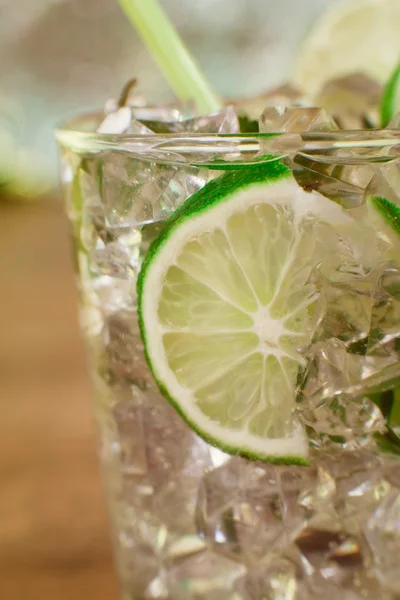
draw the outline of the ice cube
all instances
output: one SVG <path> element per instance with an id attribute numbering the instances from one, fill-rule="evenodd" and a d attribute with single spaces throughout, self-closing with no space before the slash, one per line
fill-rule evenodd
<path id="1" fill-rule="evenodd" d="M 320 387 L 312 394 L 308 396 L 311 386 L 311 381 L 303 391 L 303 400 L 298 404 L 299 419 L 304 425 L 311 429 L 310 436 L 314 444 L 318 447 L 329 447 L 336 444 L 351 448 L 367 446 L 375 447 L 375 441 L 374 437 L 376 433 L 383 433 L 387 430 L 385 420 L 378 406 L 367 397 L 359 397 L 337 391 L 338 387 L 346 388 L 350 390 L 355 387 L 357 390 L 363 386 L 363 381 L 360 385 L 356 378 L 358 374 L 353 374 L 353 384 L 348 375 L 341 378 L 337 371 L 335 372 L 330 371 L 327 378 L 325 369 L 324 377 L 327 391 Z M 346 369 L 350 360 L 347 360 L 345 364 Z M 358 365 L 357 371 L 361 371 L 361 367 Z"/>
<path id="2" fill-rule="evenodd" d="M 354 398 L 344 395 L 341 399 L 344 409 L 342 412 L 346 425 L 351 429 L 352 435 L 358 439 L 361 444 L 365 444 L 369 443 L 373 446 L 373 436 L 377 433 L 382 433 L 386 431 L 386 423 L 381 411 L 375 403 L 367 397 L 360 397 Z"/>
<path id="3" fill-rule="evenodd" d="M 357 302 L 353 306 L 358 318 L 350 318 L 348 312 L 352 306 L 351 302 L 344 302 L 346 311 L 333 314 L 339 305 L 333 305 L 334 311 L 330 307 L 332 299 L 325 305 L 325 313 L 315 334 L 315 343 L 308 349 L 308 361 L 299 390 L 297 409 L 300 421 L 311 429 L 313 442 L 318 446 L 331 445 L 335 437 L 338 443 L 355 447 L 374 443 L 374 433 L 385 431 L 385 422 L 379 409 L 372 401 L 361 395 L 368 392 L 372 383 L 368 378 L 376 373 L 382 374 L 382 358 L 370 356 L 368 346 L 373 310 L 372 302 L 368 303 L 367 315 L 362 315 L 362 307 L 357 308 Z M 389 365 L 394 363 L 385 357 L 385 364 Z"/>
<path id="4" fill-rule="evenodd" d="M 366 199 L 370 196 L 380 196 L 399 206 L 400 206 L 400 160 L 394 160 L 379 167 L 366 189 L 365 194 Z"/>
<path id="5" fill-rule="evenodd" d="M 317 191 L 332 200 L 338 202 L 347 209 L 359 206 L 363 202 L 365 186 L 370 182 L 375 172 L 374 166 L 367 164 L 350 165 L 336 164 L 333 155 L 330 163 L 320 161 L 311 155 L 297 154 L 290 163 L 294 175 L 299 185 L 308 191 L 313 190 Z"/>
<path id="6" fill-rule="evenodd" d="M 100 134 L 123 134 L 154 135 L 152 129 L 147 126 L 136 118 L 136 110 L 129 105 L 119 106 L 115 105 L 106 110 L 106 116 L 97 128 L 97 132 Z"/>
<path id="7" fill-rule="evenodd" d="M 151 589 L 151 585 L 163 572 L 163 566 L 162 561 L 150 545 L 133 537 L 128 532 L 122 536 L 119 536 L 116 552 L 118 561 L 119 574 L 121 578 L 122 589 L 126 598 L 138 595 L 142 598 L 152 598 L 152 596 L 147 595 Z"/>
<path id="8" fill-rule="evenodd" d="M 385 460 L 384 471 L 385 478 L 391 485 L 400 489 L 400 462 L 397 457 L 392 460 Z"/>
<path id="9" fill-rule="evenodd" d="M 243 113 L 251 119 L 258 120 L 263 110 L 267 107 L 271 107 L 281 105 L 285 106 L 302 105 L 309 104 L 303 93 L 288 83 L 277 87 L 266 91 L 266 92 L 255 97 L 247 98 L 240 98 L 234 101 L 234 105 L 240 115 Z"/>
<path id="10" fill-rule="evenodd" d="M 336 481 L 324 464 L 319 464 L 317 457 L 311 454 L 312 460 L 312 468 L 310 471 L 310 476 L 304 479 L 304 486 L 299 496 L 298 501 L 300 505 L 307 509 L 307 517 L 320 511 L 325 512 L 335 496 L 336 492 Z"/>
<path id="11" fill-rule="evenodd" d="M 143 123 L 144 122 L 137 121 L 136 119 L 132 119 L 130 124 L 126 131 L 125 132 L 126 134 L 143 135 L 154 135 L 154 131 Z"/>
<path id="12" fill-rule="evenodd" d="M 302 379 L 300 398 L 305 400 L 298 406 L 305 419 L 306 410 L 323 409 L 323 403 L 348 390 L 352 384 L 359 381 L 361 365 L 361 360 L 348 354 L 345 342 L 335 338 L 331 338 L 325 341 L 314 344 L 305 355 L 308 359 L 308 364 Z M 321 421 L 317 426 L 323 426 Z"/>
<path id="13" fill-rule="evenodd" d="M 328 131 L 333 129 L 337 129 L 337 126 L 331 117 L 323 110 L 319 108 L 309 107 L 290 107 L 283 105 L 276 105 L 278 106 L 268 107 L 263 111 L 259 121 L 259 128 L 260 132 L 293 133 L 299 133 L 307 131 Z"/>
<path id="14" fill-rule="evenodd" d="M 329 492 L 321 500 L 319 482 L 309 491 L 305 498 L 309 502 L 313 503 L 314 510 L 321 513 L 326 513 L 329 506 L 334 509 L 335 519 L 331 519 L 336 525 L 352 535 L 359 535 L 363 525 L 382 498 L 389 492 L 390 485 L 385 478 L 386 473 L 384 465 L 384 461 L 371 452 L 364 450 L 337 451 L 330 455 L 316 454 L 313 461 L 318 468 L 318 473 L 323 472 L 325 477 L 334 480 L 334 485 L 329 485 Z"/>
<path id="15" fill-rule="evenodd" d="M 125 106 L 113 111 L 108 113 L 97 129 L 97 132 L 101 134 L 121 134 L 127 132 L 131 124 L 132 120 L 132 111 L 130 107 Z"/>
<path id="16" fill-rule="evenodd" d="M 354 536 L 358 534 L 363 523 L 390 487 L 384 478 L 385 472 L 381 459 L 371 452 L 360 450 L 345 451 L 337 449 L 329 454 L 318 451 L 311 451 L 311 475 L 308 479 L 304 479 L 304 486 L 299 498 L 299 502 L 306 510 L 307 526 L 312 529 L 325 530 L 339 532 L 343 529 Z"/>
<path id="17" fill-rule="evenodd" d="M 308 572 L 319 571 L 324 579 L 340 579 L 343 575 L 340 571 L 340 567 L 347 567 L 351 569 L 362 566 L 362 559 L 359 545 L 356 540 L 343 532 L 336 530 L 334 522 L 334 526 L 333 530 L 329 529 L 310 528 L 310 527 L 303 529 L 296 539 L 295 543 L 301 554 L 305 563 Z M 328 570 L 330 562 L 332 568 Z"/>
<path id="18" fill-rule="evenodd" d="M 296 501 L 300 488 L 301 469 L 294 467 L 289 469 L 269 467 L 253 467 L 241 459 L 232 459 L 228 463 L 207 473 L 204 477 L 199 492 L 196 515 L 198 534 L 208 542 L 214 550 L 222 554 L 241 560 L 255 561 L 285 545 L 291 536 L 295 535 L 301 525 L 303 517 L 303 510 Z"/>
<path id="19" fill-rule="evenodd" d="M 96 340 L 102 329 L 103 323 L 103 317 L 101 312 L 99 299 L 93 288 L 92 276 L 89 268 L 87 252 L 77 252 L 76 270 L 79 275 L 77 282 L 80 295 L 80 303 L 79 318 L 83 333 L 88 341 Z"/>
<path id="20" fill-rule="evenodd" d="M 168 554 L 175 557 L 179 551 L 181 557 L 187 552 L 192 552 L 192 538 L 197 537 L 194 519 L 198 482 L 198 478 L 186 476 L 184 480 L 179 481 L 173 480 L 156 491 L 153 507 L 154 513 L 168 529 Z M 202 547 L 206 544 L 203 542 Z M 196 549 L 200 546 L 197 544 Z M 187 547 L 189 541 L 189 549 Z"/>
<path id="21" fill-rule="evenodd" d="M 238 117 L 233 106 L 227 106 L 215 114 L 187 119 L 182 122 L 183 127 L 185 132 L 202 133 L 206 134 L 209 133 L 228 134 L 239 133 L 240 129 Z"/>
<path id="22" fill-rule="evenodd" d="M 385 267 L 382 272 L 380 283 L 382 289 L 389 297 L 400 301 L 400 266 L 392 263 L 388 263 Z"/>
<path id="23" fill-rule="evenodd" d="M 197 116 L 196 109 L 191 101 L 185 104 L 169 105 L 157 107 L 147 106 L 133 108 L 134 117 L 141 125 L 145 126 L 152 132 L 157 134 L 176 133 L 181 133 L 186 130 L 182 122 L 186 119 L 192 119 Z"/>
<path id="24" fill-rule="evenodd" d="M 400 272 L 398 267 L 388 266 L 382 273 L 374 300 L 369 333 L 365 348 L 365 359 L 361 376 L 361 390 L 369 391 L 376 383 L 384 384 L 385 380 L 389 383 L 393 378 L 400 376 L 400 349 L 399 345 L 400 335 L 400 300 L 398 296 L 398 289 L 400 285 Z"/>
<path id="25" fill-rule="evenodd" d="M 132 535 L 149 542 L 158 547 L 162 540 L 163 551 L 171 558 L 180 558 L 204 548 L 204 544 L 196 535 L 194 514 L 199 483 L 206 469 L 211 466 L 210 457 L 207 444 L 186 427 L 183 421 L 164 398 L 154 389 L 141 390 L 136 386 L 132 386 L 129 399 L 118 402 L 113 409 L 113 417 L 117 430 L 116 441 L 119 447 L 119 460 L 118 471 L 121 475 L 125 502 L 134 509 L 135 515 L 132 524 Z M 138 531 L 134 528 L 143 521 Z"/>
<path id="26" fill-rule="evenodd" d="M 141 393 L 142 401 L 142 416 L 144 424 L 147 461 L 148 459 L 151 482 L 156 492 L 165 489 L 173 483 L 180 484 L 185 477 L 195 480 L 201 478 L 204 472 L 211 464 L 207 444 L 192 431 L 164 397 L 160 393 L 153 384 L 145 389 L 137 390 L 137 394 Z M 185 493 L 181 486 L 175 486 L 176 494 Z"/>
<path id="27" fill-rule="evenodd" d="M 320 106 L 329 112 L 338 124 L 341 129 L 351 130 L 378 127 L 379 121 L 379 108 L 382 89 L 381 85 L 363 73 L 355 73 L 339 77 L 331 80 L 327 82 L 317 96 L 315 100 L 316 105 Z"/>
<path id="28" fill-rule="evenodd" d="M 213 467 L 219 467 L 223 465 L 229 461 L 231 457 L 232 456 L 228 454 L 220 449 L 219 448 L 210 446 L 209 451 L 212 464 Z"/>
<path id="29" fill-rule="evenodd" d="M 193 102 L 179 103 L 175 105 L 155 106 L 149 106 L 145 98 L 135 93 L 136 85 L 136 79 L 132 79 L 124 86 L 118 99 L 108 99 L 105 105 L 105 117 L 97 129 L 98 133 L 107 134 L 115 134 L 128 133 L 142 135 L 152 135 L 156 133 L 170 133 L 184 131 L 179 122 L 195 114 L 195 107 Z"/>
<path id="30" fill-rule="evenodd" d="M 332 448 L 336 445 L 346 448 L 355 448 L 369 445 L 375 448 L 374 434 L 385 431 L 385 421 L 379 409 L 373 402 L 366 398 L 359 399 L 343 394 L 331 399 L 320 403 L 304 401 L 299 409 L 300 421 L 314 432 L 310 434 L 310 438 L 317 447 Z"/>
<path id="31" fill-rule="evenodd" d="M 235 586 L 241 600 L 258 600 L 262 599 L 269 600 L 299 600 L 299 582 L 296 576 L 296 565 L 291 561 L 285 558 L 278 557 L 271 562 L 260 567 L 255 567 L 248 569 L 246 575 L 238 580 Z"/>
<path id="32" fill-rule="evenodd" d="M 150 120 L 145 120 L 138 122 L 143 126 L 149 129 L 152 134 L 177 134 L 184 133 L 185 129 L 182 120 L 172 121 L 162 121 L 152 120 L 148 119 Z"/>
<path id="33" fill-rule="evenodd" d="M 370 329 L 373 307 L 380 274 L 380 269 L 367 274 L 352 272 L 349 264 L 351 259 L 343 253 L 342 260 L 347 262 L 345 269 L 340 268 L 330 271 L 325 275 L 320 268 L 318 285 L 320 293 L 315 312 L 315 331 L 313 339 L 314 343 L 326 341 L 332 338 L 336 338 L 348 345 L 354 343 L 367 337 Z"/>
<path id="34" fill-rule="evenodd" d="M 80 241 L 84 250 L 90 253 L 100 248 L 104 248 L 105 242 L 110 240 L 105 221 L 104 207 L 100 204 L 83 206 L 81 217 Z"/>
<path id="35" fill-rule="evenodd" d="M 186 102 L 177 102 L 172 104 L 157 106 L 152 106 L 144 103 L 142 106 L 133 106 L 134 115 L 137 120 L 142 121 L 146 124 L 155 122 L 168 124 L 180 122 L 187 118 L 190 118 L 196 115 L 196 105 L 190 100 Z"/>
<path id="36" fill-rule="evenodd" d="M 111 228 L 116 227 L 137 226 L 162 219 L 168 214 L 170 209 L 165 204 L 162 197 L 175 173 L 177 168 L 152 162 L 142 161 L 131 156 L 127 153 L 111 153 L 104 156 L 102 164 L 102 187 L 107 226 Z"/>
<path id="37" fill-rule="evenodd" d="M 385 594 L 376 580 L 370 568 L 370 553 L 364 542 L 362 531 L 376 508 L 389 493 L 390 485 L 385 481 L 382 460 L 372 453 L 364 451 L 339 451 L 332 453 L 311 452 L 311 461 L 313 468 L 318 470 L 315 481 L 310 480 L 300 497 L 300 501 L 311 514 L 306 527 L 301 530 L 295 541 L 298 554 L 290 549 L 286 553 L 296 559 L 303 573 L 301 579 L 304 583 L 306 593 L 305 598 L 319 598 L 318 593 L 326 594 L 328 598 L 357 598 L 386 598 Z"/>
<path id="38" fill-rule="evenodd" d="M 219 555 L 207 549 L 187 557 L 173 562 L 168 569 L 167 578 L 170 597 L 179 600 L 239 600 L 234 590 L 234 584 L 245 572 L 245 566 Z"/>
<path id="39" fill-rule="evenodd" d="M 400 284 L 400 269 L 390 267 L 383 272 L 380 284 L 380 289 L 376 295 L 371 317 L 370 331 L 367 352 L 371 356 L 391 356 L 399 361 L 397 342 L 400 337 L 400 299 L 398 295 Z"/>
<path id="40" fill-rule="evenodd" d="M 130 310 L 124 309 L 105 316 L 103 336 L 106 358 L 106 366 L 110 377 L 114 380 L 130 383 L 140 388 L 144 388 L 153 383 L 153 379 L 144 356 L 144 350 L 142 340 L 140 334 L 137 315 L 131 306 Z M 112 287 L 115 294 L 115 282 Z M 128 281 L 128 283 L 132 288 L 132 283 Z"/>
<path id="41" fill-rule="evenodd" d="M 154 225 L 154 222 L 163 220 L 189 197 L 204 186 L 212 176 L 205 168 L 183 165 L 179 167 L 163 165 L 159 163 L 141 161 L 124 153 L 110 157 L 104 161 L 102 170 L 103 176 L 102 182 L 106 223 L 111 233 L 115 236 L 126 234 L 128 228 Z"/>
<path id="42" fill-rule="evenodd" d="M 197 533 L 193 535 L 181 535 L 176 537 L 176 539 L 170 539 L 166 549 L 166 555 L 169 560 L 179 560 L 196 554 L 206 549 L 207 545 L 202 539 L 198 537 Z"/>
<path id="43" fill-rule="evenodd" d="M 158 575 L 151 581 L 149 583 L 143 593 L 143 600 L 168 600 L 168 588 L 166 575 L 165 570 L 161 569 Z M 132 591 L 135 593 L 135 587 Z"/>
<path id="44" fill-rule="evenodd" d="M 129 230 L 123 229 L 121 233 L 114 229 L 113 230 L 113 234 L 117 234 L 117 241 L 113 245 L 118 245 L 118 252 L 122 259 L 117 261 L 120 268 L 126 268 L 130 279 L 132 271 L 135 277 L 136 277 L 140 269 L 144 253 L 141 244 L 144 238 L 143 234 L 143 230 L 133 228 L 127 229 Z M 113 268 L 115 268 L 115 262 L 112 261 Z M 113 258 L 112 253 L 111 254 L 111 258 Z"/>
<path id="45" fill-rule="evenodd" d="M 113 314 L 124 309 L 129 310 L 134 305 L 135 299 L 135 292 L 134 287 L 129 279 L 124 279 L 107 275 L 92 276 L 87 286 L 90 286 L 92 294 L 96 298 L 95 303 L 104 315 Z"/>
<path id="46" fill-rule="evenodd" d="M 340 567 L 329 565 L 323 570 L 336 578 L 337 582 L 326 579 L 317 572 L 311 579 L 311 577 L 304 583 L 302 600 L 319 600 L 322 598 L 326 598 L 330 600 L 365 600 L 364 590 L 360 590 L 358 594 L 356 590 L 344 586 L 340 580 L 341 575 L 346 578 L 346 575 Z M 368 600 L 375 600 L 379 596 L 371 596 L 367 596 Z M 384 599 L 379 595 L 380 600 L 390 600 L 388 599 Z"/>
<path id="47" fill-rule="evenodd" d="M 381 468 L 382 462 L 378 456 L 369 450 L 360 449 L 353 451 L 341 451 L 333 453 L 329 453 L 319 454 L 316 459 L 318 465 L 328 471 L 335 481 L 345 479 L 352 477 L 355 473 L 372 471 Z"/>
<path id="48" fill-rule="evenodd" d="M 366 274 L 353 272 L 349 265 L 345 268 L 330 272 L 328 278 L 319 273 L 320 294 L 314 313 L 313 343 L 305 352 L 309 361 L 304 378 L 302 394 L 320 410 L 318 403 L 344 393 L 354 397 L 366 395 L 377 384 L 392 380 L 399 371 L 399 355 L 397 347 L 399 338 L 400 306 L 396 291 L 400 284 L 400 275 L 397 268 L 381 266 Z M 371 405 L 371 418 L 378 423 L 379 417 Z M 351 406 L 357 412 L 356 404 Z"/>
<path id="49" fill-rule="evenodd" d="M 364 532 L 372 551 L 375 574 L 384 587 L 398 593 L 400 592 L 400 581 L 398 576 L 398 572 L 400 549 L 400 494 L 398 488 L 393 488 L 383 498 L 369 519 L 365 527 Z"/>
<path id="50" fill-rule="evenodd" d="M 125 84 L 118 100 L 110 99 L 106 102 L 105 109 L 106 116 L 97 128 L 97 132 L 101 134 L 124 134 L 153 135 L 153 131 L 137 119 L 145 119 L 149 113 L 153 119 L 175 116 L 178 121 L 179 115 L 179 111 L 174 111 L 169 107 L 162 107 L 155 109 L 148 107 L 144 97 L 136 95 L 135 92 L 137 83 L 136 79 L 132 79 Z"/>
<path id="51" fill-rule="evenodd" d="M 78 171 L 78 177 L 83 206 L 97 206 L 101 204 L 101 196 L 99 187 L 98 168 L 98 162 L 90 159 L 83 159 L 80 167 Z"/>
<path id="52" fill-rule="evenodd" d="M 91 254 L 90 258 L 91 272 L 101 275 L 107 275 L 114 278 L 121 279 L 128 279 L 133 280 L 135 273 L 135 267 L 137 267 L 138 253 L 137 248 L 133 250 L 133 254 L 130 253 L 127 247 L 117 242 L 112 242 L 102 247 L 97 249 Z"/>
<path id="53" fill-rule="evenodd" d="M 339 479 L 337 483 L 337 493 L 335 501 L 336 509 L 340 520 L 347 531 L 354 534 L 358 534 L 365 522 L 380 502 L 390 490 L 390 485 L 384 478 L 383 468 L 379 464 L 379 467 L 370 471 L 361 470 L 354 473 L 351 476 Z"/>
<path id="54" fill-rule="evenodd" d="M 118 440 L 120 451 L 120 468 L 123 475 L 148 475 L 148 466 L 145 452 L 146 448 L 144 436 L 144 427 L 142 417 L 140 404 L 134 400 L 126 402 L 121 401 L 114 407 L 112 412 L 115 422 L 118 434 Z"/>
<path id="55" fill-rule="evenodd" d="M 176 172 L 165 189 L 160 198 L 160 203 L 163 207 L 166 214 L 170 213 L 183 203 L 189 197 L 203 187 L 211 177 L 207 169 L 188 166 L 181 166 Z"/>
<path id="56" fill-rule="evenodd" d="M 82 160 L 78 175 L 77 183 L 79 184 L 81 199 L 81 210 L 80 214 L 81 224 L 81 240 L 82 244 L 87 251 L 91 252 L 107 243 L 112 241 L 112 236 L 107 230 L 104 207 L 101 196 L 101 158 L 93 159 L 86 158 Z"/>
<path id="57" fill-rule="evenodd" d="M 165 431 L 157 436 L 153 433 L 154 424 L 150 432 L 148 421 L 146 426 L 147 436 L 151 440 L 146 442 L 147 454 L 153 467 L 151 477 L 155 491 L 154 512 L 168 528 L 169 534 L 173 539 L 169 540 L 169 554 L 177 556 L 178 546 L 181 557 L 186 552 L 192 552 L 193 538 L 197 538 L 195 521 L 196 499 L 200 483 L 207 469 L 212 467 L 208 445 L 192 431 L 189 430 L 178 416 L 178 422 L 174 421 L 174 428 L 170 430 L 170 438 L 164 444 Z M 178 434 L 179 444 L 175 441 Z M 199 539 L 196 546 L 199 550 Z M 156 444 L 155 449 L 150 446 Z M 167 443 L 170 447 L 165 449 Z"/>

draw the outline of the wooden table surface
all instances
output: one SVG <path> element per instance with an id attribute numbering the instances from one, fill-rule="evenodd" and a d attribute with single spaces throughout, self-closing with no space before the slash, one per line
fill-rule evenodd
<path id="1" fill-rule="evenodd" d="M 3 201 L 0 197 L 0 399 L 1 407 L 0 430 L 0 600 L 116 600 L 118 595 L 111 554 L 106 510 L 98 472 L 94 423 L 91 416 L 90 395 L 77 323 L 76 297 L 70 263 L 66 225 L 60 200 L 54 199 L 27 204 Z"/>

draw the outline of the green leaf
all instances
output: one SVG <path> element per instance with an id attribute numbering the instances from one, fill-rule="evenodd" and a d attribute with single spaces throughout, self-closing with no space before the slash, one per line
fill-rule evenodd
<path id="1" fill-rule="evenodd" d="M 388 427 L 387 431 L 382 434 L 379 433 L 374 436 L 377 442 L 379 447 L 383 452 L 387 452 L 393 454 L 400 455 L 400 438 L 392 428 Z"/>
<path id="2" fill-rule="evenodd" d="M 393 408 L 394 398 L 394 390 L 388 390 L 372 398 L 375 403 L 380 409 L 387 422 Z"/>
<path id="3" fill-rule="evenodd" d="M 368 200 L 374 207 L 380 215 L 381 215 L 391 228 L 400 238 L 400 207 L 399 207 L 385 198 L 378 196 L 370 196 Z"/>
<path id="4" fill-rule="evenodd" d="M 398 388 L 393 391 L 393 402 L 390 413 L 389 420 L 389 424 L 393 427 L 400 427 L 400 388 Z"/>
<path id="5" fill-rule="evenodd" d="M 237 118 L 239 118 L 240 130 L 241 133 L 258 133 L 259 131 L 259 125 L 257 120 L 250 119 L 247 115 L 243 114 L 242 114 Z"/>
<path id="6" fill-rule="evenodd" d="M 386 127 L 393 118 L 396 112 L 400 110 L 400 63 L 394 71 L 384 88 L 381 100 L 380 110 L 381 116 L 381 124 L 382 128 Z"/>

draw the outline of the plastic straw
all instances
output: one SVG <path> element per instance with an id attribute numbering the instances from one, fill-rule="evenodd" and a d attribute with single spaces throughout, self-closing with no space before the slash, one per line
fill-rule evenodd
<path id="1" fill-rule="evenodd" d="M 400 63 L 394 70 L 383 91 L 381 102 L 381 127 L 385 128 L 393 118 L 398 111 L 400 111 Z"/>
<path id="2" fill-rule="evenodd" d="M 118 0 L 121 6 L 154 57 L 178 98 L 183 101 L 194 100 L 200 112 L 204 114 L 216 112 L 221 109 L 221 103 L 192 57 L 167 16 L 159 4 L 157 0 Z"/>

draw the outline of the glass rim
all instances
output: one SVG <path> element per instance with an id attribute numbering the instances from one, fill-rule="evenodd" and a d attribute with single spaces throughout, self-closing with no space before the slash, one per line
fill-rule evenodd
<path id="1" fill-rule="evenodd" d="M 203 133 L 181 132 L 145 134 L 124 133 L 120 134 L 96 132 L 94 124 L 99 124 L 104 116 L 102 111 L 84 113 L 63 121 L 55 130 L 55 136 L 59 146 L 80 154 L 114 151 L 126 152 L 143 159 L 168 163 L 209 165 L 229 162 L 249 165 L 278 159 L 289 155 L 304 154 L 319 162 L 341 164 L 353 164 L 377 162 L 388 162 L 400 158 L 400 129 L 374 129 L 307 131 L 296 133 L 287 132 L 223 133 Z M 92 129 L 83 126 L 92 123 Z M 167 122 L 158 119 L 152 121 Z"/>

